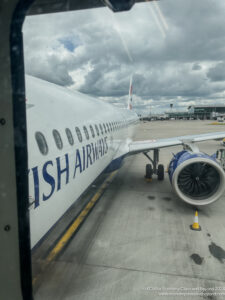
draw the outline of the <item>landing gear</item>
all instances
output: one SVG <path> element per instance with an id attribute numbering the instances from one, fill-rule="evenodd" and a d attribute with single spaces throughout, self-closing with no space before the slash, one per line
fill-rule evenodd
<path id="1" fill-rule="evenodd" d="M 158 180 L 163 180 L 164 178 L 164 167 L 161 163 L 160 165 L 159 163 L 157 172 Z"/>
<path id="2" fill-rule="evenodd" d="M 146 174 L 145 178 L 148 179 L 152 179 L 153 171 L 152 165 L 150 164 L 146 164 Z"/>
<path id="3" fill-rule="evenodd" d="M 146 164 L 146 176 L 144 176 L 148 179 L 151 179 L 153 174 L 157 175 L 159 181 L 164 179 L 164 167 L 162 164 L 158 164 L 159 160 L 159 149 L 154 149 L 153 152 L 153 158 L 150 157 L 147 152 L 142 153 L 150 160 L 151 164 Z"/>

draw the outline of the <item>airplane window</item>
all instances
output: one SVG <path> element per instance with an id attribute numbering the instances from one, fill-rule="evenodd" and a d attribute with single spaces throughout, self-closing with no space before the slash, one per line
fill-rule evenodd
<path id="1" fill-rule="evenodd" d="M 76 132 L 79 142 L 82 142 L 82 135 L 80 129 L 77 127 L 75 127 Z"/>
<path id="2" fill-rule="evenodd" d="M 74 144 L 74 140 L 71 132 L 69 128 L 67 128 L 65 129 L 68 140 L 70 145 L 73 145 Z"/>
<path id="3" fill-rule="evenodd" d="M 86 126 L 83 126 L 83 128 L 87 141 L 89 138 L 89 134 L 87 129 Z"/>
<path id="4" fill-rule="evenodd" d="M 99 136 L 99 130 L 97 125 L 95 123 L 95 127 L 97 135 Z"/>
<path id="5" fill-rule="evenodd" d="M 103 129 L 101 124 L 98 126 L 100 126 L 101 134 L 103 134 Z"/>
<path id="6" fill-rule="evenodd" d="M 105 133 L 107 133 L 106 127 L 104 123 L 103 124 L 103 125 Z"/>
<path id="7" fill-rule="evenodd" d="M 90 129 L 93 139 L 95 136 L 95 135 L 92 125 L 90 125 Z"/>
<path id="8" fill-rule="evenodd" d="M 55 129 L 52 131 L 53 135 L 57 148 L 61 150 L 63 147 L 63 145 L 61 137 L 59 132 Z"/>
<path id="9" fill-rule="evenodd" d="M 35 135 L 36 140 L 40 151 L 43 155 L 47 155 L 48 151 L 48 147 L 44 136 L 41 132 L 36 132 Z"/>

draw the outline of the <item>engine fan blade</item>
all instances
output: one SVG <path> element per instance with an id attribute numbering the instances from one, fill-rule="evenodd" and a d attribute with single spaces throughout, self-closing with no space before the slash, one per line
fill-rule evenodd
<path id="1" fill-rule="evenodd" d="M 178 186 L 183 193 L 193 198 L 202 199 L 212 194 L 218 186 L 220 178 L 218 171 L 212 166 L 204 162 L 197 162 L 186 166 L 181 171 L 178 177 Z"/>

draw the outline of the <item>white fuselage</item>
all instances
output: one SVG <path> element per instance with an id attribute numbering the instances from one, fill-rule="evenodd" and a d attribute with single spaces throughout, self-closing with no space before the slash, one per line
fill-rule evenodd
<path id="1" fill-rule="evenodd" d="M 30 214 L 31 247 L 34 247 L 59 219 L 105 169 L 110 166 L 128 152 L 127 148 L 133 133 L 134 125 L 138 123 L 138 117 L 134 112 L 124 109 L 119 109 L 114 106 L 80 93 L 73 91 L 27 75 L 26 81 L 27 116 L 29 181 Z M 89 137 L 85 134 L 84 125 L 87 129 Z M 79 142 L 79 130 L 82 137 Z"/>

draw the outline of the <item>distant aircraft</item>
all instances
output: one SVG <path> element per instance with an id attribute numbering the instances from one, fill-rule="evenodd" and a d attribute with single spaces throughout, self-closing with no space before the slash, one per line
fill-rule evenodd
<path id="1" fill-rule="evenodd" d="M 132 80 L 129 93 L 128 109 L 119 109 L 114 106 L 83 94 L 56 85 L 31 76 L 26 76 L 26 92 L 27 104 L 29 185 L 30 201 L 31 247 L 35 246 L 70 207 L 84 192 L 102 172 L 110 172 L 120 168 L 125 157 L 143 152 L 150 161 L 146 166 L 146 177 L 151 178 L 153 174 L 157 175 L 159 180 L 164 179 L 164 167 L 159 163 L 159 148 L 182 145 L 184 150 L 174 155 L 169 165 L 169 176 L 173 187 L 179 197 L 184 201 L 193 205 L 204 205 L 214 202 L 223 194 L 225 186 L 225 177 L 223 169 L 214 156 L 210 156 L 200 152 L 198 147 L 193 143 L 213 139 L 221 139 L 225 137 L 225 132 L 220 132 L 155 140 L 133 141 L 132 136 L 135 128 L 139 122 L 137 114 L 133 112 L 131 103 L 132 95 Z M 149 150 L 153 150 L 153 157 L 148 156 Z"/>

